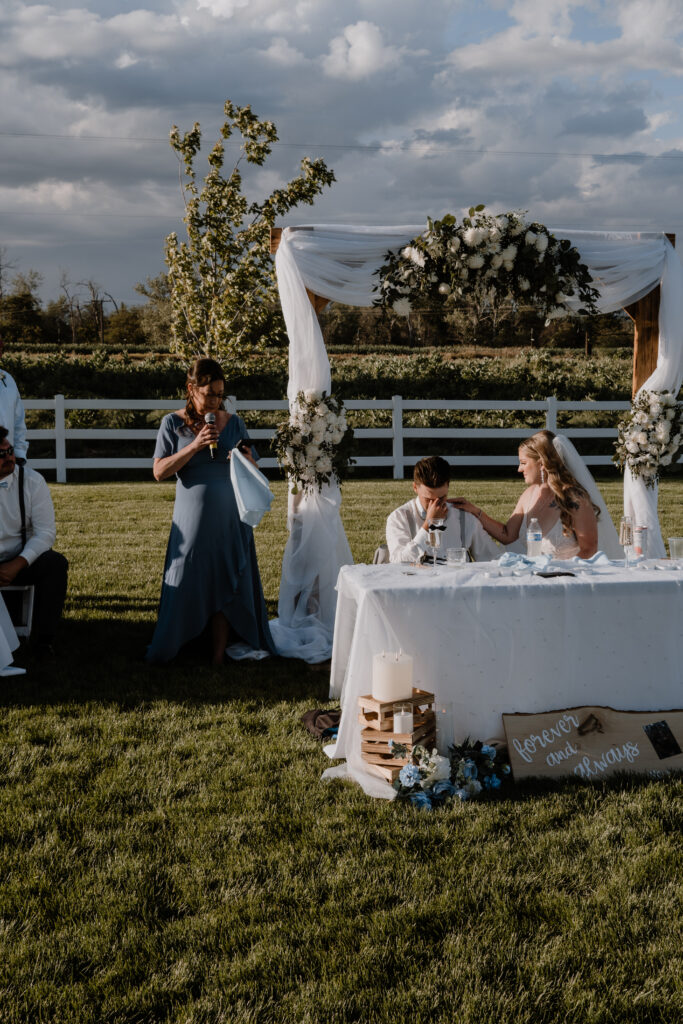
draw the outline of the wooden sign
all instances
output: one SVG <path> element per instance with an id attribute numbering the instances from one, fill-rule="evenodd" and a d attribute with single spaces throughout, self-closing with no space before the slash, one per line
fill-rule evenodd
<path id="1" fill-rule="evenodd" d="M 620 711 L 607 707 L 579 707 L 537 714 L 503 714 L 503 719 L 511 768 L 516 780 L 529 777 L 557 777 L 573 776 L 589 781 L 599 780 L 617 772 L 628 772 L 658 775 L 673 769 L 683 770 L 683 710 L 644 712 Z"/>

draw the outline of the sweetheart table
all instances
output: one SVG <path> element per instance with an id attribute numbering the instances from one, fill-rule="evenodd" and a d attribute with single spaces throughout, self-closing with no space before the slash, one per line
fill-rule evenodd
<path id="1" fill-rule="evenodd" d="M 352 776 L 370 795 L 392 797 L 391 785 L 368 772 L 360 754 L 357 698 L 372 692 L 372 656 L 378 652 L 403 650 L 414 657 L 414 687 L 434 692 L 438 703 L 452 711 L 452 736 L 457 741 L 503 737 L 502 713 L 534 713 L 580 705 L 605 705 L 624 710 L 657 710 L 683 707 L 683 570 L 663 561 L 626 568 L 611 564 L 579 568 L 575 563 L 552 563 L 551 568 L 577 574 L 548 578 L 501 568 L 497 563 L 472 563 L 463 568 L 398 565 L 354 565 L 342 567 L 337 582 L 338 598 L 331 669 L 330 697 L 340 699 L 343 711 L 337 742 L 325 748 L 330 757 L 347 761 L 326 771 L 323 777 Z"/>

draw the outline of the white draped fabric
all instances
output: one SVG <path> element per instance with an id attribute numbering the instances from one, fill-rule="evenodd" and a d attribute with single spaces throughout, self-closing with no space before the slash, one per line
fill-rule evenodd
<path id="1" fill-rule="evenodd" d="M 281 302 L 290 341 L 290 376 L 288 394 L 290 401 L 301 388 L 330 389 L 330 370 L 320 327 L 305 290 L 350 305 L 370 305 L 375 297 L 376 273 L 389 249 L 396 250 L 425 229 L 424 224 L 389 227 L 321 225 L 284 228 L 276 259 L 276 265 Z M 577 247 L 600 292 L 598 303 L 601 312 L 611 312 L 634 302 L 660 284 L 659 353 L 656 370 L 642 387 L 677 393 L 683 380 L 683 266 L 664 233 L 621 233 L 551 229 L 555 236 L 567 238 Z M 295 509 L 290 498 L 290 527 L 300 528 L 310 544 L 318 529 L 330 532 L 336 542 L 328 551 L 344 552 L 338 565 L 331 564 L 324 580 L 318 580 L 321 595 L 341 565 L 351 561 L 339 517 L 339 499 L 325 493 L 329 507 L 317 498 L 301 500 Z M 657 492 L 625 472 L 624 511 L 648 529 L 651 556 L 660 558 L 665 552 L 657 516 Z M 283 566 L 284 605 L 282 587 L 280 595 L 280 621 L 285 623 L 283 610 L 290 605 L 293 588 L 302 583 L 310 590 L 312 580 L 320 568 L 313 563 L 304 544 L 288 544 Z M 306 572 L 299 571 L 295 550 L 310 563 Z M 332 623 L 325 623 L 323 632 L 331 637 Z"/>

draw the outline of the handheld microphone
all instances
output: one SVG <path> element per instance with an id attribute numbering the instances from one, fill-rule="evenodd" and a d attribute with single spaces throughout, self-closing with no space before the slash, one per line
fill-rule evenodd
<path id="1" fill-rule="evenodd" d="M 216 420 L 216 415 L 212 412 L 207 412 L 204 417 L 205 423 L 211 425 L 215 424 Z M 215 460 L 217 452 L 217 445 L 216 441 L 212 441 L 209 446 L 210 456 L 211 460 Z"/>

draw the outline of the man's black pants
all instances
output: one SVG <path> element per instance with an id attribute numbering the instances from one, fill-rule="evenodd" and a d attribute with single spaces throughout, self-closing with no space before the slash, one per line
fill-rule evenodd
<path id="1" fill-rule="evenodd" d="M 37 644 L 53 644 L 62 613 L 67 587 L 68 562 L 65 556 L 51 549 L 42 554 L 30 565 L 21 570 L 16 576 L 13 582 L 15 586 L 33 585 L 35 589 L 31 639 Z"/>

